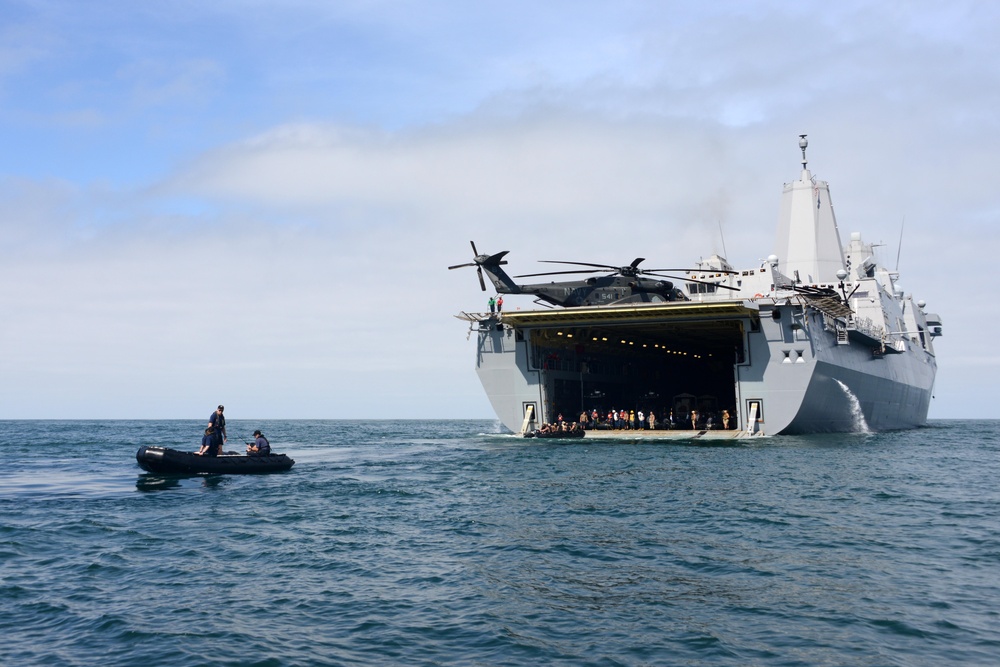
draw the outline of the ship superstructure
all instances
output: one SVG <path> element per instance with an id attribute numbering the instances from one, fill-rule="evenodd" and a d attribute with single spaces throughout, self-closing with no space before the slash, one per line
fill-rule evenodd
<path id="1" fill-rule="evenodd" d="M 578 292 L 581 305 L 462 315 L 478 337 L 476 369 L 497 416 L 510 431 L 525 432 L 562 414 L 567 421 L 597 411 L 603 423 L 611 411 L 655 413 L 658 431 L 714 437 L 745 437 L 766 434 L 902 429 L 925 424 L 936 371 L 933 339 L 942 333 L 941 319 L 899 288 L 896 273 L 878 264 L 873 247 L 856 232 L 842 245 L 827 182 L 817 180 L 806 167 L 806 136 L 801 135 L 802 168 L 798 179 L 784 186 L 774 255 L 753 268 L 738 270 L 716 254 L 668 281 L 644 282 L 637 264 L 616 270 L 614 284 L 590 279 L 591 291 L 584 294 L 578 283 L 566 283 L 566 300 Z M 498 291 L 514 294 L 519 287 L 499 266 L 499 256 L 478 255 L 475 264 L 487 273 Z M 553 294 L 559 294 L 559 283 L 552 283 Z"/>

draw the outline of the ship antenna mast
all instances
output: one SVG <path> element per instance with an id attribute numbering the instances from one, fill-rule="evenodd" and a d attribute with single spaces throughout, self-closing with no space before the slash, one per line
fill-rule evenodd
<path id="1" fill-rule="evenodd" d="M 798 136 L 800 137 L 799 146 L 802 151 L 802 165 L 804 171 L 807 167 L 806 150 L 808 145 L 807 136 L 806 134 L 803 134 Z"/>
<path id="2" fill-rule="evenodd" d="M 900 259 L 901 251 L 901 247 L 905 222 L 905 215 L 904 215 L 901 223 L 900 238 L 898 246 L 895 270 L 898 272 L 899 263 Z"/>

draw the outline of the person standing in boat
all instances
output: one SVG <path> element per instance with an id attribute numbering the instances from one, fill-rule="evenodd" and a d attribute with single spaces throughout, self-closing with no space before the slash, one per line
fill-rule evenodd
<path id="1" fill-rule="evenodd" d="M 256 442 L 247 445 L 247 454 L 253 456 L 266 456 L 270 455 L 270 447 L 269 442 L 260 430 L 254 430 L 253 435 Z"/>
<path id="2" fill-rule="evenodd" d="M 208 426 L 214 429 L 214 434 L 215 450 L 219 455 L 222 452 L 223 446 L 227 440 L 227 436 L 225 424 L 224 409 L 224 405 L 219 405 L 216 411 L 211 414 L 209 419 Z"/>

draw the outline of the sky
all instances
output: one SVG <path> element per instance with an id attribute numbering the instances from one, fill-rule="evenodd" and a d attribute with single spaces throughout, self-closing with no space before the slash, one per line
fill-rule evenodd
<path id="1" fill-rule="evenodd" d="M 626 264 L 639 255 L 658 266 L 687 266 L 718 251 L 738 268 L 753 268 L 773 251 L 782 184 L 799 177 L 798 134 L 809 134 L 809 168 L 830 186 L 842 236 L 857 230 L 880 246 L 882 263 L 898 268 L 902 287 L 944 318 L 931 418 L 998 418 L 999 347 L 974 332 L 1000 330 L 1000 315 L 985 297 L 995 281 L 999 214 L 1000 5 L 990 2 L 571 1 L 181 0 L 162 4 L 112 0 L 0 0 L 0 419 L 78 419 L 205 418 L 221 402 L 230 418 L 492 418 L 493 412 L 474 372 L 475 339 L 456 313 L 485 310 L 486 299 L 472 270 L 448 271 L 446 266 L 472 261 L 471 240 L 482 253 L 509 250 L 510 274 L 544 271 L 543 259 Z M 532 308 L 530 297 L 507 297 L 506 308 Z"/>

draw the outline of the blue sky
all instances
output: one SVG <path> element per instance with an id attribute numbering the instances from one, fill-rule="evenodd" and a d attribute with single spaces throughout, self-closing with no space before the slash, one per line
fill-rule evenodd
<path id="1" fill-rule="evenodd" d="M 473 368 L 473 345 L 454 313 L 484 307 L 475 276 L 444 269 L 470 259 L 469 239 L 488 251 L 510 250 L 515 273 L 536 271 L 542 258 L 619 264 L 641 254 L 663 265 L 685 265 L 726 247 L 731 263 L 746 268 L 771 253 L 781 185 L 798 175 L 797 134 L 810 134 L 810 168 L 831 185 L 841 230 L 885 242 L 885 261 L 893 265 L 904 219 L 900 282 L 945 321 L 932 417 L 1000 417 L 995 401 L 1000 356 L 974 332 L 995 329 L 999 319 L 987 302 L 997 244 L 1000 81 L 1000 11 L 990 3 L 648 2 L 185 2 L 157 3 L 0 0 L 0 405 L 0 418 L 196 417 L 224 401 L 235 417 L 491 417 Z"/>

